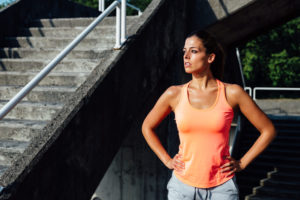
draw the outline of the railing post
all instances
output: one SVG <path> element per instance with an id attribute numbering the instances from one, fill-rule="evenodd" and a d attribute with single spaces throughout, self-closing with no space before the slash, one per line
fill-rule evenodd
<path id="1" fill-rule="evenodd" d="M 99 3 L 98 7 L 99 11 L 103 12 L 105 9 L 105 0 L 100 0 L 98 1 Z"/>
<path id="2" fill-rule="evenodd" d="M 255 102 L 256 98 L 256 90 L 258 89 L 254 88 L 253 91 L 253 99 Z"/>
<path id="3" fill-rule="evenodd" d="M 113 48 L 118 49 L 121 47 L 121 7 L 120 2 L 116 8 L 116 40 L 115 47 Z"/>
<path id="4" fill-rule="evenodd" d="M 127 4 L 126 0 L 121 0 L 121 43 L 124 43 L 125 42 L 127 38 L 126 37 L 126 10 Z"/>

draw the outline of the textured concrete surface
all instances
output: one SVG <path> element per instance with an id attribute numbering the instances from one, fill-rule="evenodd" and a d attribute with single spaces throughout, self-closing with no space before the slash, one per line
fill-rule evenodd
<path id="1" fill-rule="evenodd" d="M 68 98 L 73 95 L 81 84 L 86 80 L 89 75 L 112 51 L 113 45 L 111 41 L 112 36 L 105 37 L 113 33 L 110 23 L 106 23 L 105 28 L 97 28 L 97 33 L 106 33 L 101 38 L 101 42 L 102 46 L 97 49 L 86 49 L 78 47 L 43 80 L 39 84 L 39 86 L 34 89 L 0 122 L 0 176 L 1 181 L 0 185 L 5 187 L 5 191 L 9 190 L 12 191 L 17 188 L 10 190 L 10 187 L 16 181 L 11 179 L 12 183 L 5 186 L 4 180 L 12 174 L 9 173 L 22 165 L 23 169 L 28 169 L 28 166 L 21 161 L 25 152 L 31 151 L 32 145 L 36 148 L 40 145 L 46 144 L 39 140 L 35 144 L 31 144 L 39 137 L 41 137 L 42 131 L 64 106 Z M 40 20 L 35 20 L 32 24 L 37 27 L 30 28 L 26 27 L 19 27 L 20 33 L 23 37 L 1 37 L 2 42 L 0 52 L 0 109 L 10 99 L 59 53 L 71 40 L 78 33 L 83 30 L 84 25 L 80 25 L 83 21 L 85 25 L 95 18 L 88 18 L 85 23 L 83 18 L 78 18 L 75 23 L 71 24 L 73 29 L 77 29 L 73 35 L 68 32 L 68 27 L 62 28 L 47 27 L 47 31 L 53 34 L 43 34 L 43 29 L 38 22 L 45 21 L 51 21 L 59 24 L 62 19 Z M 96 45 L 95 41 L 99 41 L 99 37 L 94 34 L 88 37 L 88 45 Z M 3 11 L 10 13 L 16 12 L 18 5 L 18 2 Z M 65 12 L 72 16 L 73 7 L 71 5 L 69 10 Z M 42 10 L 33 10 L 32 13 L 28 13 L 28 16 L 36 14 Z M 40 35 L 31 33 L 30 30 L 39 30 Z M 23 11 L 22 12 L 11 17 L 13 22 Z M 0 20 L 5 16 L 5 12 L 0 12 Z M 7 29 L 1 29 L 1 36 L 6 33 Z M 12 172 L 14 177 L 19 177 L 18 173 Z M 8 198 L 8 192 L 0 198 Z M 18 25 L 27 24 L 24 21 Z M 32 162 L 28 159 L 25 159 L 28 163 Z M 22 45 L 26 48 L 17 48 Z M 98 31 L 103 29 L 108 28 L 104 31 Z M 36 48 L 39 44 L 41 48 Z M 28 199 L 24 195 L 22 198 Z M 83 10 L 89 9 L 82 7 Z M 12 34 L 18 36 L 18 33 Z M 101 71 L 104 68 L 99 67 Z M 30 156 L 36 156 L 30 153 Z M 36 9 L 40 9 L 38 5 Z M 77 5 L 77 9 L 81 7 Z M 26 9 L 25 5 L 22 9 Z M 60 40 L 56 40 L 57 36 Z M 69 21 L 73 19 L 68 18 Z"/>
<path id="2" fill-rule="evenodd" d="M 0 24 L 5 24 L 5 29 L 0 30 L 0 42 L 2 41 L 4 36 L 11 36 L 16 35 L 20 27 L 23 27 L 29 24 L 33 20 L 43 18 L 59 18 L 66 17 L 64 18 L 71 17 L 94 17 L 99 15 L 99 11 L 77 4 L 67 0 L 59 0 L 61 1 L 53 0 L 42 0 L 44 1 L 36 0 L 17 0 L 17 1 L 4 9 L 1 10 L 0 15 Z M 36 22 L 39 23 L 39 21 Z"/>
<path id="3" fill-rule="evenodd" d="M 260 100 L 256 100 L 256 102 L 258 105 L 266 114 L 276 116 L 299 116 L 300 118 L 300 99 L 258 99 Z"/>
<path id="4" fill-rule="evenodd" d="M 239 0 L 235 1 L 227 0 L 193 0 L 189 2 L 191 12 L 189 12 L 190 17 L 189 24 L 189 30 L 200 29 L 207 29 L 211 32 L 226 46 L 234 46 L 259 34 L 289 20 L 290 19 L 299 15 L 300 9 L 300 2 L 296 0 L 287 0 L 283 1 L 279 0 Z"/>
<path id="5" fill-rule="evenodd" d="M 158 87 L 162 93 L 159 83 L 166 73 L 166 69 L 171 69 L 172 73 L 167 72 L 168 76 L 179 70 L 174 62 L 180 53 L 183 44 L 185 9 L 179 1 L 165 1 L 153 0 L 151 4 L 141 17 L 135 20 L 129 30 L 130 39 L 125 47 L 119 51 L 111 51 L 102 62 L 93 71 L 88 78 L 68 99 L 65 105 L 32 141 L 21 155 L 15 159 L 18 164 L 7 170 L 1 179 L 1 183 L 5 188 L 0 198 L 5 199 L 89 199 L 119 148 L 121 143 L 130 130 L 136 120 L 144 117 L 146 111 L 139 113 L 144 109 L 145 103 L 152 104 L 158 95 Z M 175 30 L 181 30 L 180 34 L 175 34 Z M 16 135 L 12 130 L 9 134 Z"/>

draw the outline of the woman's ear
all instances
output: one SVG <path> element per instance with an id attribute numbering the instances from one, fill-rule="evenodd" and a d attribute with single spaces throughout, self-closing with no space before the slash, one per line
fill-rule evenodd
<path id="1" fill-rule="evenodd" d="M 209 64 L 213 63 L 214 59 L 215 61 L 215 56 L 217 56 L 213 53 L 211 53 L 208 58 L 208 63 L 211 63 Z"/>

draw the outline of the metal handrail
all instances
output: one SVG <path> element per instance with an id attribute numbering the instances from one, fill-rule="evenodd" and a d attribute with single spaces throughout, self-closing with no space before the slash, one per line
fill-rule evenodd
<path id="1" fill-rule="evenodd" d="M 7 103 L 1 108 L 0 113 L 0 120 L 9 112 L 39 83 L 63 58 L 68 55 L 69 52 L 78 45 L 78 43 L 82 40 L 107 16 L 117 7 L 117 13 L 121 13 L 120 6 L 120 1 L 114 1 L 111 5 L 100 14 L 92 23 L 73 40 L 64 50 L 60 53 L 41 71 L 28 83 Z M 116 42 L 115 48 L 120 48 L 126 39 L 125 30 L 122 30 L 123 35 L 121 35 L 121 41 L 120 38 L 120 34 L 116 36 L 117 41 Z M 121 19 L 124 23 L 126 15 L 126 6 L 124 6 L 122 12 L 125 13 L 124 19 Z M 121 3 L 122 4 L 126 3 L 126 0 L 122 0 Z M 121 16 L 119 15 L 116 20 L 119 21 Z M 122 25 L 126 30 L 126 24 Z M 117 25 L 117 29 L 121 27 Z"/>
<path id="2" fill-rule="evenodd" d="M 252 97 L 252 88 L 250 87 L 244 87 L 245 92 L 246 91 L 250 91 L 248 92 L 250 97 L 251 95 Z"/>
<path id="3" fill-rule="evenodd" d="M 137 11 L 138 11 L 138 16 L 141 16 L 142 15 L 142 11 L 137 7 L 129 3 L 127 3 L 127 6 Z"/>
<path id="4" fill-rule="evenodd" d="M 277 90 L 286 91 L 300 91 L 300 88 L 293 88 L 277 87 L 256 87 L 254 88 L 253 89 L 253 100 L 257 100 L 256 97 L 256 91 L 259 90 L 272 90 L 279 91 Z M 251 89 L 250 87 L 246 87 L 244 88 L 245 90 L 248 89 L 250 90 L 250 95 L 251 93 Z"/>
<path id="5" fill-rule="evenodd" d="M 98 3 L 99 1 L 98 7 L 99 11 L 102 11 L 100 12 L 104 11 L 105 7 L 105 0 L 99 0 Z M 126 5 L 131 8 L 137 11 L 138 11 L 138 16 L 142 15 L 142 13 L 141 9 L 140 9 L 137 7 L 127 2 Z"/>
<path id="6" fill-rule="evenodd" d="M 237 141 L 237 137 L 239 133 L 240 133 L 242 128 L 241 125 L 241 115 L 239 114 L 237 118 L 237 124 L 236 128 L 234 132 L 234 135 L 232 139 L 232 142 L 229 143 L 231 143 L 230 150 L 230 155 L 232 155 L 234 151 L 234 147 L 236 146 Z"/>

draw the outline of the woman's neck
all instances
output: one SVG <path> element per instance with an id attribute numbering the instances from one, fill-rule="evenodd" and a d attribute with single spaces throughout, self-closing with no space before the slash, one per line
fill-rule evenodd
<path id="1" fill-rule="evenodd" d="M 192 74 L 192 80 L 190 85 L 195 88 L 200 89 L 205 89 L 211 85 L 215 85 L 215 81 L 216 82 L 214 77 L 213 77 L 212 73 L 208 73 L 204 75 L 194 74 Z"/>

